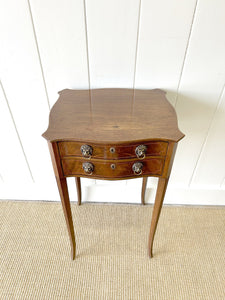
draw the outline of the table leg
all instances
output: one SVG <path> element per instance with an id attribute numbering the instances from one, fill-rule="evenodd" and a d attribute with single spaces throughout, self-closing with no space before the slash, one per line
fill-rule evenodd
<path id="1" fill-rule="evenodd" d="M 148 177 L 143 177 L 142 188 L 141 198 L 141 202 L 144 206 L 145 202 L 145 195 L 147 183 Z"/>
<path id="2" fill-rule="evenodd" d="M 66 178 L 56 178 L 59 191 L 61 199 L 63 210 L 66 221 L 68 231 L 70 240 L 71 248 L 71 256 L 74 261 L 76 254 L 76 247 L 74 230 L 72 218 L 71 208 L 70 203 Z"/>
<path id="3" fill-rule="evenodd" d="M 80 177 L 75 177 L 76 186 L 77 192 L 78 201 L 78 205 L 81 205 L 81 182 Z"/>
<path id="4" fill-rule="evenodd" d="M 155 203 L 153 209 L 151 224 L 149 237 L 148 246 L 148 251 L 149 257 L 152 257 L 152 250 L 154 237 L 156 230 L 157 225 L 161 210 L 163 201 L 165 194 L 168 182 L 168 178 L 159 178 L 159 180 L 156 194 Z"/>
<path id="5" fill-rule="evenodd" d="M 48 144 L 52 161 L 53 167 L 60 196 L 64 214 L 66 222 L 70 240 L 71 248 L 71 253 L 72 259 L 75 259 L 76 253 L 76 247 L 74 230 L 72 216 L 70 202 L 67 184 L 66 178 L 63 175 L 63 173 L 61 167 L 60 160 L 57 143 L 54 143 L 48 142 Z"/>

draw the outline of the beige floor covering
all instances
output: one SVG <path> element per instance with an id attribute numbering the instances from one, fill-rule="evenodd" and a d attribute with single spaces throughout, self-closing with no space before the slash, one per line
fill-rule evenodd
<path id="1" fill-rule="evenodd" d="M 152 206 L 130 205 L 116 205 L 84 204 L 79 207 L 73 202 L 72 207 L 77 243 L 77 259 L 71 262 L 69 242 L 61 204 L 54 202 L 32 202 L 0 201 L 0 299 L 142 299 L 225 299 L 225 208 L 215 208 L 163 207 L 155 239 L 154 258 L 150 260 L 147 256 L 147 242 Z"/>

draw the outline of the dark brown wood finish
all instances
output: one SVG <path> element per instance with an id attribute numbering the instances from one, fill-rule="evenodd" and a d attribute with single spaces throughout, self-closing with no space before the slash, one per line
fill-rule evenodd
<path id="1" fill-rule="evenodd" d="M 159 178 L 159 179 L 156 196 L 155 201 L 155 203 L 153 209 L 151 224 L 149 236 L 148 247 L 148 254 L 150 258 L 153 256 L 152 253 L 153 242 L 156 229 L 162 206 L 163 201 L 167 186 L 168 182 L 168 178 L 161 178 L 163 177 Z"/>
<path id="2" fill-rule="evenodd" d="M 66 158 L 61 160 L 64 176 L 79 176 L 92 178 L 99 179 L 103 177 L 105 179 L 109 179 L 114 180 L 112 179 L 129 178 L 134 178 L 139 177 L 144 175 L 147 176 L 158 176 L 162 174 L 164 162 L 164 158 L 158 157 L 154 157 L 148 158 L 140 162 L 143 164 L 142 174 L 138 175 L 135 175 L 132 169 L 133 164 L 140 161 L 131 159 L 121 160 L 117 161 L 111 160 L 101 160 L 93 159 L 90 161 L 86 159 L 82 158 Z M 83 168 L 83 163 L 90 162 L 94 167 L 94 171 L 93 169 L 92 175 L 86 174 Z"/>
<path id="3" fill-rule="evenodd" d="M 71 248 L 71 255 L 72 259 L 74 259 L 76 254 L 76 246 L 74 230 L 72 218 L 71 208 L 70 203 L 67 184 L 66 179 L 63 174 L 61 169 L 57 143 L 51 143 L 49 142 L 48 144 L 54 170 L 57 184 L 60 195 L 61 200 L 64 214 L 66 221 L 68 231 L 70 240 Z"/>
<path id="4" fill-rule="evenodd" d="M 149 256 L 152 257 L 152 250 L 154 237 L 175 154 L 177 142 L 185 136 L 178 130 L 176 112 L 167 100 L 163 91 L 159 90 L 108 89 L 84 90 L 67 90 L 60 91 L 60 97 L 50 112 L 49 127 L 43 135 L 48 141 L 54 170 L 69 234 L 73 260 L 75 257 L 76 245 L 66 177 L 73 176 L 77 185 L 78 205 L 81 205 L 81 186 L 80 177 L 115 180 L 143 177 L 141 196 L 141 204 L 145 203 L 145 194 L 148 176 L 158 176 L 159 180 L 153 212 L 149 236 L 148 248 Z M 143 149 L 143 156 L 138 156 L 136 147 Z M 91 150 L 91 154 L 83 153 L 83 148 Z"/>
<path id="5" fill-rule="evenodd" d="M 169 178 L 172 167 L 173 162 L 175 155 L 177 144 L 171 142 L 169 145 L 165 164 L 164 169 L 164 177 L 159 177 L 155 201 L 153 209 L 151 224 L 149 236 L 148 247 L 148 251 L 149 257 L 153 257 L 152 252 L 154 238 L 159 218 L 164 198 Z"/>
<path id="6" fill-rule="evenodd" d="M 75 177 L 76 186 L 77 190 L 78 204 L 79 205 L 81 205 L 81 194 L 82 196 L 81 191 L 81 181 L 80 177 Z"/>
<path id="7" fill-rule="evenodd" d="M 146 190 L 147 182 L 148 177 L 143 177 L 142 188 L 141 198 L 141 202 L 144 206 L 145 202 L 145 194 Z"/>
<path id="8" fill-rule="evenodd" d="M 91 158 L 114 159 L 137 158 L 135 151 L 137 146 L 141 145 L 140 141 L 139 143 L 125 144 L 111 144 L 107 145 L 88 143 L 92 147 L 93 151 Z M 84 143 L 80 142 L 60 142 L 58 143 L 60 155 L 61 157 L 74 156 L 78 157 L 82 156 L 81 147 Z M 143 140 L 143 144 L 147 147 L 146 153 L 146 157 L 151 156 L 165 156 L 167 151 L 168 142 L 144 142 Z"/>
<path id="9" fill-rule="evenodd" d="M 163 141 L 171 141 L 178 142 L 184 135 L 178 130 L 176 113 L 173 107 L 167 100 L 165 96 L 165 92 L 160 90 L 144 90 L 122 89 L 108 89 L 84 90 L 71 90 L 67 89 L 59 92 L 60 97 L 51 110 L 48 129 L 43 135 L 48 141 L 72 141 L 88 143 L 91 142 L 105 144 L 112 144 L 129 142 L 150 141 L 158 140 Z"/>

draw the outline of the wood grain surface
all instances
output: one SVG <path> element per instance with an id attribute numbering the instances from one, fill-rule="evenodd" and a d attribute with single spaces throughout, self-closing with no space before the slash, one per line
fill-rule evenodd
<path id="1" fill-rule="evenodd" d="M 164 164 L 164 159 L 161 157 L 154 157 L 152 158 L 147 158 L 141 162 L 143 166 L 142 174 L 138 175 L 134 174 L 132 168 L 133 164 L 141 161 L 139 160 L 129 159 L 116 161 L 112 160 L 103 160 L 93 159 L 89 160 L 81 158 L 65 158 L 61 160 L 64 176 L 77 176 L 101 179 L 118 179 L 137 178 L 144 175 L 147 176 L 161 176 Z M 92 175 L 86 174 L 83 169 L 82 164 L 86 162 L 90 162 L 94 167 Z M 115 167 L 113 170 L 111 166 L 112 163 Z"/>
<path id="2" fill-rule="evenodd" d="M 110 145 L 96 144 L 91 143 L 90 145 L 93 150 L 91 157 L 93 158 L 112 159 L 135 158 L 137 157 L 135 152 L 136 148 L 140 143 L 125 144 L 113 145 L 115 144 Z M 76 156 L 80 157 L 82 155 L 80 147 L 85 143 L 77 142 L 58 142 L 59 151 L 61 157 L 72 156 Z M 146 156 L 152 156 L 156 155 L 161 156 L 165 156 L 167 151 L 168 143 L 166 142 L 147 142 L 143 141 L 143 143 L 147 148 L 146 152 Z"/>
<path id="3" fill-rule="evenodd" d="M 76 182 L 79 206 L 81 202 L 81 188 L 80 177 L 115 180 L 143 177 L 141 196 L 141 203 L 144 204 L 147 181 L 147 176 L 159 176 L 159 182 L 154 206 L 150 231 L 148 248 L 149 256 L 152 257 L 152 250 L 154 237 L 175 154 L 177 143 L 184 136 L 178 129 L 175 110 L 167 100 L 163 91 L 157 90 L 113 89 L 97 89 L 95 90 L 64 90 L 60 92 L 60 96 L 50 113 L 49 127 L 43 135 L 48 141 L 51 157 L 66 220 L 71 246 L 72 259 L 75 259 L 76 247 L 75 238 L 66 177 L 76 177 Z"/>
<path id="4" fill-rule="evenodd" d="M 60 92 L 60 96 L 58 100 L 51 110 L 48 129 L 42 136 L 49 141 L 62 141 L 71 140 L 88 142 L 109 143 L 122 143 L 132 141 L 151 140 L 178 141 L 184 136 L 178 129 L 176 113 L 173 107 L 167 100 L 163 91 L 159 90 L 110 89 L 80 90 L 71 90 L 67 89 Z"/>

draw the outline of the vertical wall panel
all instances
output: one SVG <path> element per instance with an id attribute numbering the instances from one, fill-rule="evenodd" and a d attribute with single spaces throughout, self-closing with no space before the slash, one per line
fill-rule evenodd
<path id="1" fill-rule="evenodd" d="M 13 182 L 18 182 L 16 183 L 22 184 L 31 183 L 32 181 L 31 175 L 29 171 L 29 168 L 26 162 L 24 154 L 21 147 L 15 127 L 13 123 L 12 117 L 9 110 L 2 87 L 0 85 L 0 134 L 1 138 L 0 155 L 0 170 L 1 176 L 4 180 L 4 184 L 13 184 Z M 1 196 L 1 189 L 0 191 L 0 198 Z"/>
<path id="2" fill-rule="evenodd" d="M 84 5 L 83 0 L 70 0 L 62 1 L 58 0 L 38 1 L 30 0 L 30 5 L 41 61 L 48 94 L 50 102 L 50 106 L 54 104 L 58 97 L 57 92 L 65 88 L 80 89 L 84 89 L 89 88 L 86 39 L 85 28 L 85 22 Z M 76 193 L 73 179 L 68 180 L 69 191 L 72 199 L 76 199 Z M 94 184 L 95 180 L 82 180 L 82 187 L 84 188 Z"/>
<path id="3" fill-rule="evenodd" d="M 221 101 L 216 112 L 211 126 L 201 155 L 198 163 L 195 175 L 193 179 L 193 186 L 201 186 L 205 187 L 210 186 L 215 188 L 219 188 L 225 176 L 225 114 L 225 93 L 223 88 L 223 93 L 221 96 Z"/>
<path id="4" fill-rule="evenodd" d="M 216 1 L 199 1 L 197 8 L 195 20 L 193 26 L 193 34 L 192 34 L 180 86 L 178 102 L 176 109 L 178 113 L 180 128 L 187 135 L 180 144 L 178 149 L 172 176 L 172 182 L 187 186 L 191 181 L 192 177 L 199 155 L 219 98 L 225 79 L 224 73 L 225 67 L 224 52 L 225 54 L 225 38 L 224 31 L 225 25 L 224 10 L 225 6 L 223 0 Z"/>
<path id="5" fill-rule="evenodd" d="M 133 83 L 135 59 L 139 6 L 139 0 L 126 0 L 122 1 L 118 0 L 112 1 L 98 0 L 94 1 L 90 0 L 86 0 L 87 27 L 90 68 L 91 88 L 102 87 L 133 87 Z"/>
<path id="6" fill-rule="evenodd" d="M 221 183 L 221 189 L 225 190 L 225 175 Z M 220 202 L 224 203 L 222 201 Z M 223 204 L 223 205 L 224 205 L 225 204 Z"/>
<path id="7" fill-rule="evenodd" d="M 184 0 L 186 1 L 173 0 L 167 2 L 163 0 L 157 1 L 142 0 L 140 24 L 140 29 L 138 49 L 135 86 L 139 88 L 161 88 L 167 90 L 169 99 L 173 104 L 175 100 L 177 88 L 189 35 L 191 28 L 195 5 L 196 0 Z"/>
<path id="8" fill-rule="evenodd" d="M 51 105 L 54 104 L 58 97 L 57 92 L 66 88 L 76 88 L 81 89 L 88 88 L 88 71 L 87 64 L 86 41 L 85 32 L 84 11 L 83 0 L 67 0 L 63 1 L 57 0 L 40 1 L 30 0 L 30 4 L 41 60 L 48 93 Z"/>
<path id="9" fill-rule="evenodd" d="M 96 1 L 86 0 L 87 32 L 89 57 L 90 71 L 90 82 L 91 88 L 106 87 L 133 87 L 137 35 L 140 0 L 110 1 L 98 0 Z M 98 188 L 99 190 L 102 185 L 109 185 L 109 181 L 103 181 L 97 180 Z M 127 181 L 121 181 L 119 185 L 125 185 Z M 121 195 L 115 193 L 115 198 L 117 198 Z M 115 183 L 110 184 L 115 186 Z"/>
<path id="10" fill-rule="evenodd" d="M 1 38 L 2 44 L 0 58 L 1 70 L 1 74 L 4 87 L 9 103 L 24 149 L 28 161 L 32 172 L 33 176 L 35 182 L 40 181 L 45 182 L 48 180 L 50 186 L 52 175 L 52 168 L 46 144 L 41 135 L 47 127 L 48 119 L 49 109 L 44 87 L 36 46 L 27 1 L 23 0 L 14 1 L 10 0 L 3 4 L 0 10 L 0 18 Z"/>
<path id="11" fill-rule="evenodd" d="M 106 0 L 49 0 L 45 1 L 27 0 L 10 0 L 0 2 L 0 34 L 1 38 L 0 57 L 0 73 L 9 107 L 2 89 L 0 91 L 0 136 L 1 140 L 0 155 L 0 199 L 60 200 L 56 185 L 46 141 L 41 136 L 48 124 L 49 107 L 57 100 L 59 90 L 66 88 L 89 88 L 89 65 L 90 67 L 90 84 L 92 88 L 103 87 L 133 87 L 134 82 L 136 88 L 161 88 L 167 90 L 169 100 L 176 105 L 180 129 L 187 135 L 179 144 L 165 202 L 171 203 L 208 204 L 224 204 L 225 182 L 225 138 L 224 134 L 225 122 L 225 96 L 221 94 L 225 80 L 225 37 L 224 33 L 225 23 L 224 13 L 225 5 L 224 0 L 173 0 L 169 1 L 137 0 L 112 1 Z M 82 179 L 83 200 L 92 201 L 107 201 L 140 203 L 141 179 L 117 182 L 97 181 L 99 186 L 94 185 L 95 180 Z M 146 201 L 153 202 L 157 178 L 149 179 Z M 69 178 L 69 185 L 71 200 L 77 200 L 74 178 Z M 34 179 L 30 176 L 28 165 Z"/>

